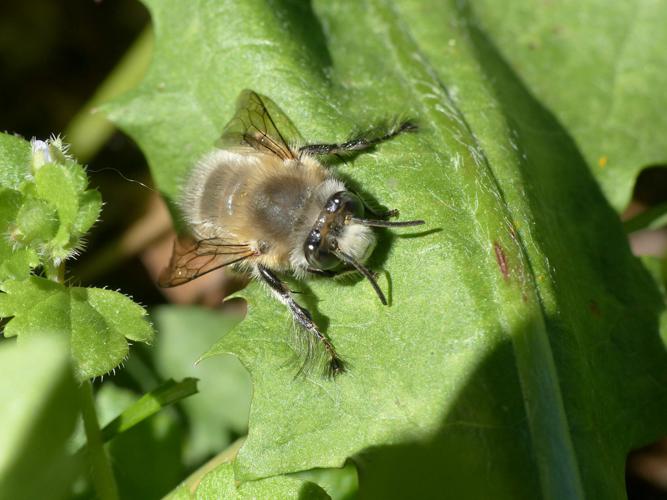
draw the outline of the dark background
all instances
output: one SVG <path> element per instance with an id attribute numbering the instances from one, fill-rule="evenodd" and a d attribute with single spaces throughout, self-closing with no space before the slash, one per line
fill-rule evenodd
<path id="1" fill-rule="evenodd" d="M 53 134 L 63 135 L 69 123 L 90 99 L 150 20 L 147 9 L 137 0 L 80 1 L 68 0 L 27 0 L 15 2 L 8 1 L 0 3 L 0 110 L 0 131 L 17 134 L 27 139 L 34 137 L 44 139 Z M 101 218 L 87 238 L 86 252 L 70 266 L 68 278 L 78 284 L 106 286 L 113 289 L 122 289 L 145 305 L 153 305 L 164 300 L 137 257 L 122 262 L 122 272 L 112 268 L 99 272 L 89 272 L 95 266 L 91 261 L 120 237 L 130 224 L 145 212 L 149 191 L 122 177 L 150 182 L 146 163 L 140 151 L 132 141 L 120 132 L 115 132 L 106 143 L 87 163 L 91 186 L 100 190 L 105 204 Z"/>

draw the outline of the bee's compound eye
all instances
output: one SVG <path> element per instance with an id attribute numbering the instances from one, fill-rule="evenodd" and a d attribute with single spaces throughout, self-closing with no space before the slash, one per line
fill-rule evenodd
<path id="1" fill-rule="evenodd" d="M 309 235 L 304 245 L 304 254 L 309 265 L 315 269 L 322 270 L 327 270 L 332 269 L 338 266 L 340 262 L 322 243 L 320 232 L 314 229 Z"/>
<path id="2" fill-rule="evenodd" d="M 341 263 L 336 256 L 327 250 L 317 249 L 309 255 L 306 251 L 306 258 L 308 262 L 313 268 L 321 270 L 330 270 L 335 268 Z"/>
<path id="3" fill-rule="evenodd" d="M 341 203 L 341 194 L 344 194 L 344 192 L 339 192 L 331 196 L 326 202 L 325 207 L 326 212 L 330 213 L 334 213 L 338 211 L 340 207 Z"/>
<path id="4" fill-rule="evenodd" d="M 305 251 L 315 251 L 320 246 L 321 240 L 321 234 L 319 230 L 313 229 L 309 234 L 306 240 L 305 245 Z"/>
<path id="5" fill-rule="evenodd" d="M 351 215 L 359 217 L 363 216 L 364 208 L 363 204 L 359 197 L 353 193 L 348 191 L 340 191 L 330 196 L 325 205 L 325 211 L 329 213 L 337 213 L 341 215 Z"/>
<path id="6" fill-rule="evenodd" d="M 345 191 L 347 192 L 341 193 L 345 195 L 342 198 L 343 207 L 346 213 L 350 214 L 357 217 L 362 217 L 364 214 L 364 206 L 362 202 L 358 196 L 353 193 Z"/>

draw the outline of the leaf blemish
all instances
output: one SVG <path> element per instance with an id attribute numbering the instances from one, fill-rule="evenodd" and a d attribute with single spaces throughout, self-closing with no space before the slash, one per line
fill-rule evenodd
<path id="1" fill-rule="evenodd" d="M 589 310 L 592 315 L 596 317 L 600 317 L 601 316 L 601 312 L 600 308 L 598 304 L 595 300 L 590 300 L 589 305 Z"/>
<path id="2" fill-rule="evenodd" d="M 498 242 L 494 242 L 494 250 L 498 266 L 505 280 L 509 280 L 509 268 L 507 258 L 504 251 L 502 247 Z"/>

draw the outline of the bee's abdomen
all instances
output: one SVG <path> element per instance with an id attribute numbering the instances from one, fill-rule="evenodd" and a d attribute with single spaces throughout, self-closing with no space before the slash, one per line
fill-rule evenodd
<path id="1" fill-rule="evenodd" d="M 181 207 L 196 236 L 201 239 L 222 237 L 249 245 L 260 253 L 262 264 L 272 269 L 287 269 L 290 265 L 290 253 L 314 221 L 322 208 L 314 198 L 318 187 L 327 180 L 327 171 L 318 163 L 307 158 L 304 163 L 286 162 L 272 156 L 248 152 L 217 150 L 201 159 L 186 186 Z"/>

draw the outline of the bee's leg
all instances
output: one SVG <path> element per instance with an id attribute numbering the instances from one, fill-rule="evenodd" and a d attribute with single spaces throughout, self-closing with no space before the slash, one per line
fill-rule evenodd
<path id="1" fill-rule="evenodd" d="M 394 128 L 384 135 L 374 137 L 370 134 L 363 135 L 345 142 L 336 144 L 314 144 L 302 146 L 299 150 L 299 154 L 326 155 L 333 155 L 342 153 L 360 151 L 371 148 L 382 142 L 386 141 L 404 132 L 413 131 L 418 127 L 412 122 L 406 121 Z"/>
<path id="2" fill-rule="evenodd" d="M 361 200 L 364 204 L 365 209 L 374 217 L 380 219 L 387 219 L 399 216 L 399 209 L 393 209 L 391 210 L 378 212 Z"/>
<path id="3" fill-rule="evenodd" d="M 266 284 L 267 284 L 278 300 L 287 306 L 297 323 L 302 327 L 310 334 L 314 336 L 317 341 L 321 342 L 329 357 L 328 367 L 328 371 L 331 376 L 335 376 L 345 371 L 345 367 L 344 363 L 337 353 L 332 343 L 318 328 L 314 322 L 310 313 L 295 301 L 290 291 L 278 277 L 266 267 L 259 265 L 256 268 L 256 275 Z"/>
<path id="4" fill-rule="evenodd" d="M 357 193 L 353 191 L 353 192 L 361 201 L 363 205 L 365 211 L 377 219 L 382 219 L 382 220 L 391 218 L 398 217 L 400 213 L 398 209 L 394 209 L 383 211 L 379 211 L 370 206 L 367 202 L 362 196 Z"/>

